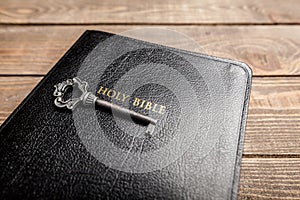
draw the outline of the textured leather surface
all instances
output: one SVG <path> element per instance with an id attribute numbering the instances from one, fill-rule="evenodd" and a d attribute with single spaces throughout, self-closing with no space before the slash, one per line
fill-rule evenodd
<path id="1" fill-rule="evenodd" d="M 1 127 L 0 140 L 0 199 L 79 199 L 83 198 L 90 199 L 108 198 L 113 199 L 236 199 L 237 195 L 242 148 L 251 80 L 251 72 L 245 64 L 174 49 L 119 36 L 106 47 L 105 42 L 114 35 L 108 33 L 93 31 L 87 31 L 62 58 L 48 74 L 6 121 Z M 78 75 L 92 85 L 98 85 L 91 90 L 95 93 L 100 85 L 111 88 L 116 87 L 121 91 L 127 92 L 126 84 L 116 85 L 126 73 L 136 74 L 130 76 L 137 82 L 159 76 L 162 65 L 172 68 L 170 72 L 163 71 L 170 76 L 162 78 L 180 90 L 175 92 L 165 86 L 155 83 L 144 84 L 134 90 L 132 96 L 138 97 L 167 106 L 166 114 L 161 118 L 154 136 L 146 139 L 131 135 L 126 131 L 137 128 L 135 124 L 122 123 L 118 125 L 111 114 L 96 111 L 96 124 L 104 131 L 97 136 L 97 130 L 89 130 L 90 122 L 89 112 L 78 109 L 73 113 L 64 109 L 57 109 L 53 103 L 53 85 Z M 118 150 L 134 154 L 149 155 L 153 152 L 164 153 L 169 146 L 171 162 L 152 170 L 145 172 L 132 173 L 126 170 L 120 170 L 121 165 L 113 167 L 114 163 L 108 164 L 109 158 L 96 153 L 100 147 L 94 143 L 101 140 L 104 145 L 112 144 Z M 186 91 L 181 91 L 181 82 L 172 77 L 173 70 L 180 74 L 189 84 L 199 104 L 194 107 Z M 172 141 L 187 141 L 185 151 L 177 156 Z M 134 98 L 130 98 L 128 108 L 149 115 L 149 111 L 132 106 Z M 125 45 L 127 49 L 121 56 L 108 48 L 122 49 Z M 182 128 L 183 132 L 178 131 L 180 123 L 191 120 Z M 182 102 L 178 99 L 178 94 L 185 94 Z M 104 46 L 111 57 L 104 56 Z M 108 101 L 112 100 L 103 96 L 98 96 Z M 84 120 L 75 121 L 85 115 Z M 201 123 L 200 129 L 193 131 Z M 86 131 L 81 131 L 81 127 L 85 127 Z M 149 170 L 153 166 L 145 166 Z M 158 67 L 151 72 L 152 67 Z M 159 154 L 154 160 L 159 159 Z"/>

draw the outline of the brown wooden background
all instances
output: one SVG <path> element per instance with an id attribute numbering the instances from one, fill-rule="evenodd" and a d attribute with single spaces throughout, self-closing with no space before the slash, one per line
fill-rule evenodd
<path id="1" fill-rule="evenodd" d="M 240 199 L 300 199 L 300 0 L 242 0 L 238 1 L 220 0 L 205 1 L 193 0 L 181 0 L 177 1 L 165 0 L 144 1 L 140 0 L 103 0 L 99 1 L 91 0 L 53 0 L 49 1 L 33 0 L 0 0 L 0 118 L 1 124 L 7 117 L 50 69 L 85 29 L 97 29 L 117 33 L 134 28 L 151 26 L 165 27 L 179 31 L 193 38 L 202 46 L 214 55 L 243 61 L 251 65 L 254 73 L 253 83 L 243 156 L 239 195 Z"/>

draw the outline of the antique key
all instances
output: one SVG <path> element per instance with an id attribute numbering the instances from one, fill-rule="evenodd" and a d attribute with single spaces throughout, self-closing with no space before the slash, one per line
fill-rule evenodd
<path id="1" fill-rule="evenodd" d="M 154 131 L 157 120 L 145 115 L 136 112 L 111 103 L 103 100 L 97 97 L 92 93 L 88 91 L 88 83 L 79 79 L 77 76 L 72 79 L 68 79 L 55 85 L 54 84 L 55 90 L 53 94 L 56 97 L 54 103 L 56 106 L 61 108 L 65 107 L 73 111 L 77 106 L 81 104 L 85 106 L 94 106 L 98 109 L 105 112 L 113 112 L 115 116 L 125 119 L 128 119 L 128 116 L 130 116 L 132 120 L 136 123 L 141 125 L 148 126 L 146 130 L 146 135 L 152 135 Z M 63 97 L 68 89 L 77 87 L 81 93 L 79 97 L 67 99 L 65 101 L 64 97 Z"/>

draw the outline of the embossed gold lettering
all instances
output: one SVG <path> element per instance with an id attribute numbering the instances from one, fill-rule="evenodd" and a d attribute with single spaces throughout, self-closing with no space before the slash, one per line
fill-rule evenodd
<path id="1" fill-rule="evenodd" d="M 164 114 L 166 110 L 166 107 L 161 105 L 160 110 L 159 108 L 159 113 L 162 114 Z"/>
<path id="2" fill-rule="evenodd" d="M 152 109 L 153 112 L 157 112 L 159 111 L 155 110 L 158 104 L 154 103 L 154 105 Z"/>
<path id="3" fill-rule="evenodd" d="M 150 110 L 152 107 L 152 103 L 151 102 L 147 102 L 147 103 L 144 109 L 146 110 Z"/>
<path id="4" fill-rule="evenodd" d="M 143 108 L 144 107 L 144 103 L 147 101 L 143 100 L 142 101 L 141 105 L 140 103 L 140 108 Z"/>
<path id="5" fill-rule="evenodd" d="M 111 89 L 107 92 L 107 96 L 111 98 L 115 97 L 116 95 L 116 91 L 115 90 L 111 90 Z"/>
<path id="6" fill-rule="evenodd" d="M 120 101 L 122 99 L 119 98 L 121 94 L 120 92 L 117 92 L 117 94 L 115 98 L 115 99 Z"/>
<path id="7" fill-rule="evenodd" d="M 123 93 L 122 96 L 122 100 L 124 103 L 126 99 L 130 97 L 130 96 Z"/>
<path id="8" fill-rule="evenodd" d="M 134 106 L 139 106 L 140 99 L 139 98 L 135 98 L 135 101 L 133 103 Z"/>
<path id="9" fill-rule="evenodd" d="M 108 89 L 109 88 L 105 88 L 104 90 L 103 86 L 100 86 L 100 89 L 96 92 L 99 94 L 103 93 L 101 94 L 106 95 L 106 93 Z"/>
<path id="10" fill-rule="evenodd" d="M 142 99 L 135 97 L 135 98 L 132 104 L 133 106 L 137 107 L 157 113 L 162 114 L 164 114 L 166 111 L 166 106 L 161 105 Z M 107 96 L 111 98 L 113 98 L 119 101 L 125 102 L 130 96 L 124 93 L 119 92 L 115 90 L 100 86 L 99 91 L 98 89 L 97 94 Z"/>

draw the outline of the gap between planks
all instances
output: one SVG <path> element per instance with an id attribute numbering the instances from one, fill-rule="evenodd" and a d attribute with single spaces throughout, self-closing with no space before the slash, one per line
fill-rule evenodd
<path id="1" fill-rule="evenodd" d="M 177 47 L 211 55 L 221 57 L 242 61 L 249 64 L 253 70 L 254 76 L 300 76 L 300 33 L 300 26 L 205 26 L 169 26 L 151 27 L 155 33 L 152 38 L 148 33 L 150 29 L 144 26 L 66 26 L 0 26 L 0 74 L 7 74 L 31 75 L 35 74 L 42 75 L 46 74 L 49 70 L 86 29 L 92 29 L 124 34 L 130 35 L 134 32 L 127 32 L 133 29 L 140 35 L 135 37 L 139 39 L 146 39 L 151 42 L 164 44 L 168 46 Z M 162 37 L 161 32 L 155 28 L 171 29 L 187 36 L 178 43 L 178 37 Z M 189 45 L 190 38 L 196 41 L 199 46 Z"/>

